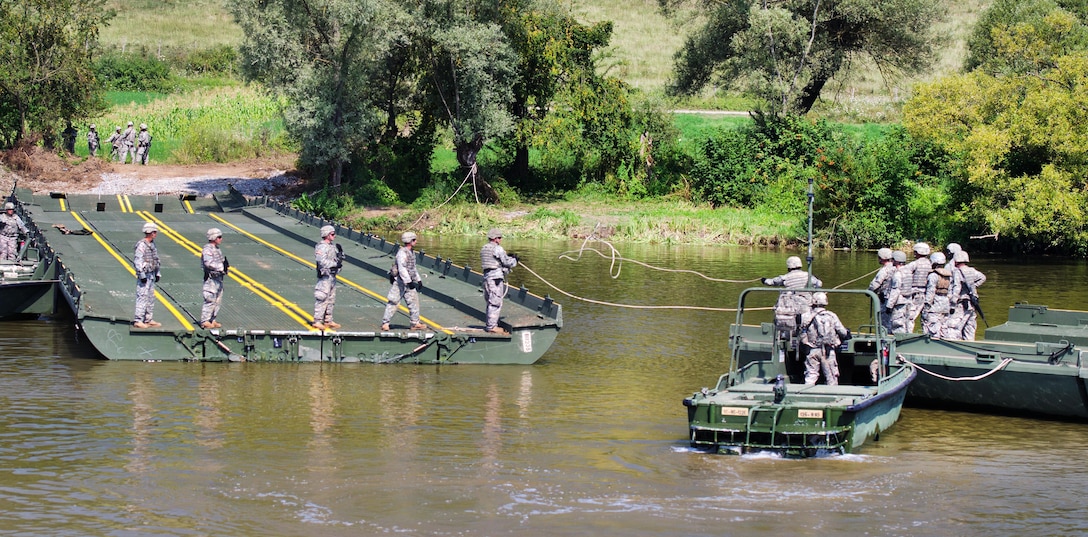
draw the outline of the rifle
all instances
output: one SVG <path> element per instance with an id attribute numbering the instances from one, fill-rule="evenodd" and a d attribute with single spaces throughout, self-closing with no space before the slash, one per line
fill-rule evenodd
<path id="1" fill-rule="evenodd" d="M 975 294 L 970 294 L 970 300 L 971 304 L 977 312 L 987 328 L 989 327 L 988 323 L 986 319 L 983 311 L 980 305 L 978 296 Z"/>
<path id="2" fill-rule="evenodd" d="M 987 328 L 989 327 L 988 322 L 980 305 L 979 299 L 976 288 L 972 282 L 968 280 L 961 270 L 957 268 L 960 278 L 968 292 L 969 302 L 978 314 Z"/>

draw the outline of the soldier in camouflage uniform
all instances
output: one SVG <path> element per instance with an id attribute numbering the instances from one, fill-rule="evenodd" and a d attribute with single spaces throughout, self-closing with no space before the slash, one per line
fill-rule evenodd
<path id="1" fill-rule="evenodd" d="M 502 233 L 499 229 L 492 229 L 487 233 L 488 243 L 481 248 L 481 266 L 484 277 L 483 286 L 486 308 L 485 331 L 495 333 L 506 333 L 498 325 L 500 315 L 504 297 L 507 291 L 505 276 L 518 262 L 516 258 L 507 254 L 501 245 Z"/>
<path id="2" fill-rule="evenodd" d="M 87 138 L 88 152 L 91 157 L 97 157 L 97 153 L 100 145 L 100 141 L 99 134 L 97 133 L 95 124 L 90 124 L 88 133 L 87 134 Z"/>
<path id="3" fill-rule="evenodd" d="M 19 235 L 27 235 L 28 231 L 24 223 L 20 217 L 15 214 L 15 207 L 14 203 L 9 201 L 4 204 L 4 211 L 0 216 L 0 259 L 5 260 L 15 260 L 18 255 L 18 239 Z"/>
<path id="4" fill-rule="evenodd" d="M 780 295 L 775 307 L 776 326 L 779 331 L 784 331 L 795 335 L 797 327 L 797 316 L 806 313 L 810 310 L 811 294 L 806 292 L 784 291 Z M 763 278 L 762 283 L 767 286 L 778 287 L 784 287 L 788 289 L 804 289 L 809 282 L 809 274 L 802 269 L 802 263 L 800 258 L 796 256 L 791 256 L 786 259 L 787 273 L 773 278 Z M 809 287 L 818 288 L 822 286 L 822 281 L 813 275 Z"/>
<path id="5" fill-rule="evenodd" d="M 335 228 L 330 225 L 322 226 L 320 231 L 321 239 L 315 246 L 315 259 L 318 279 L 314 289 L 315 304 L 312 325 L 315 329 L 323 330 L 327 328 L 340 328 L 340 324 L 333 321 L 333 313 L 336 289 L 335 284 L 336 276 L 342 267 L 342 251 L 338 245 L 334 245 L 335 235 Z"/>
<path id="6" fill-rule="evenodd" d="M 123 146 L 122 134 L 120 125 L 115 127 L 115 132 L 107 138 L 106 143 L 110 143 L 111 148 L 109 157 L 111 161 L 117 161 L 120 157 L 120 152 Z"/>
<path id="7" fill-rule="evenodd" d="M 395 257 L 394 267 L 391 271 L 391 287 L 387 297 L 387 304 L 383 315 L 381 328 L 384 332 L 390 330 L 390 322 L 402 299 L 409 309 L 410 329 L 421 330 L 427 327 L 420 322 L 420 308 L 417 290 L 422 289 L 422 282 L 416 266 L 416 256 L 413 250 L 417 237 L 415 233 L 409 231 L 402 234 L 401 241 L 403 245 L 398 251 Z"/>
<path id="8" fill-rule="evenodd" d="M 78 133 L 77 129 L 74 128 L 69 120 L 66 127 L 62 132 L 64 150 L 70 154 L 74 154 L 75 150 L 75 144 Z"/>
<path id="9" fill-rule="evenodd" d="M 837 364 L 836 349 L 845 341 L 851 339 L 851 333 L 841 322 L 837 315 L 824 307 L 828 304 L 827 294 L 823 292 L 812 292 L 811 310 L 801 316 L 801 343 L 810 348 L 805 363 L 805 385 L 816 385 L 822 370 L 826 384 L 830 386 L 838 385 L 839 371 Z"/>
<path id="10" fill-rule="evenodd" d="M 950 299 L 953 311 L 949 317 L 946 335 L 946 339 L 969 340 L 974 340 L 977 329 L 977 311 L 976 306 L 978 298 L 977 288 L 986 282 L 986 276 L 972 267 L 968 266 L 969 260 L 968 253 L 962 250 L 954 255 L 955 268 L 952 273 L 952 282 L 950 292 Z"/>
<path id="11" fill-rule="evenodd" d="M 893 252 L 893 266 L 896 270 L 891 277 L 887 297 L 885 315 L 890 316 L 891 330 L 893 334 L 909 332 L 911 297 L 903 290 L 909 290 L 908 275 L 905 271 L 906 256 L 904 252 L 898 250 Z"/>
<path id="12" fill-rule="evenodd" d="M 128 121 L 126 130 L 122 133 L 121 140 L 122 144 L 119 156 L 119 162 L 123 163 L 127 163 L 130 154 L 132 158 L 132 163 L 136 163 L 135 143 L 136 145 L 136 134 L 133 126 L 133 122 Z"/>
<path id="13" fill-rule="evenodd" d="M 904 267 L 905 277 L 905 283 L 909 288 L 908 295 L 911 300 L 909 315 L 908 333 L 912 333 L 915 328 L 917 319 L 921 314 L 925 301 L 925 290 L 932 267 L 929 257 L 931 250 L 928 244 L 919 241 L 913 248 L 915 259 Z"/>
<path id="14" fill-rule="evenodd" d="M 136 272 L 137 282 L 135 309 L 133 327 L 138 328 L 158 327 L 162 325 L 152 319 L 155 296 L 155 284 L 161 277 L 160 269 L 161 265 L 156 246 L 154 240 L 159 228 L 153 223 L 147 222 L 143 227 L 144 238 L 136 243 L 134 258 L 134 267 Z"/>
<path id="15" fill-rule="evenodd" d="M 898 270 L 894 267 L 892 257 L 894 252 L 889 248 L 880 248 L 877 253 L 878 259 L 881 266 L 868 286 L 868 290 L 874 292 L 880 300 L 881 322 L 887 333 L 891 333 L 891 316 L 883 313 L 889 310 L 887 303 L 887 296 L 891 281 L 892 275 Z"/>
<path id="16" fill-rule="evenodd" d="M 229 270 L 229 264 L 222 252 L 220 246 L 223 239 L 222 231 L 217 228 L 211 228 L 205 233 L 208 241 L 202 250 L 201 260 L 204 276 L 202 291 L 204 302 L 201 313 L 201 321 L 200 326 L 207 329 L 218 328 L 222 326 L 217 320 L 223 296 L 223 281 Z"/>
<path id="17" fill-rule="evenodd" d="M 146 165 L 148 161 L 150 145 L 151 145 L 152 137 L 148 132 L 146 124 L 140 124 L 140 131 L 137 140 L 137 146 L 135 161 L 140 163 L 142 165 Z"/>
<path id="18" fill-rule="evenodd" d="M 962 251 L 962 247 L 957 243 L 949 243 L 946 247 L 947 252 L 946 257 L 947 262 L 945 263 L 944 267 L 950 271 L 954 270 L 955 266 L 954 257 L 956 253 Z"/>
<path id="19" fill-rule="evenodd" d="M 941 339 L 945 337 L 947 322 L 951 307 L 949 296 L 952 272 L 944 267 L 946 259 L 944 253 L 936 252 L 931 255 L 933 269 L 929 276 L 925 294 L 925 304 L 922 316 L 923 322 L 923 333 L 933 338 Z"/>

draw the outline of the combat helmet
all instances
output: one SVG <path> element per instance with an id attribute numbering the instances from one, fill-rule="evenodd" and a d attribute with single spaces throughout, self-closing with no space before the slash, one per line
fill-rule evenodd
<path id="1" fill-rule="evenodd" d="M 906 263 L 906 254 L 901 251 L 897 250 L 892 253 L 892 258 L 894 262 L 902 263 Z"/>
<path id="2" fill-rule="evenodd" d="M 828 295 L 824 292 L 815 292 L 812 294 L 811 305 L 814 306 L 828 306 Z"/>
<path id="3" fill-rule="evenodd" d="M 890 248 L 884 247 L 885 248 L 880 248 L 877 252 L 878 259 L 882 261 L 891 260 L 893 256 L 893 252 Z"/>
<path id="4" fill-rule="evenodd" d="M 503 236 L 502 231 L 497 228 L 493 228 L 489 230 L 487 236 L 488 240 L 492 240 L 498 238 L 502 238 Z"/>
<path id="5" fill-rule="evenodd" d="M 946 262 L 946 257 L 943 253 L 938 251 L 931 254 L 930 258 L 931 262 L 935 265 L 944 265 Z"/>
<path id="6" fill-rule="evenodd" d="M 335 234 L 335 228 L 330 225 L 324 225 L 320 230 L 320 235 L 322 239 L 326 238 L 330 235 Z"/>
<path id="7" fill-rule="evenodd" d="M 215 239 L 223 236 L 222 231 L 218 228 L 212 228 L 208 229 L 206 235 L 208 242 L 215 240 Z"/>
<path id="8" fill-rule="evenodd" d="M 946 246 L 946 250 L 949 255 L 953 256 L 957 253 L 963 249 L 958 243 L 950 243 Z"/>
<path id="9" fill-rule="evenodd" d="M 401 237 L 401 241 L 403 244 L 407 244 L 413 241 L 417 240 L 417 236 L 414 232 L 408 231 L 403 233 Z"/>
<path id="10" fill-rule="evenodd" d="M 970 261 L 968 253 L 962 250 L 954 254 L 953 259 L 954 263 L 969 263 Z"/>
<path id="11" fill-rule="evenodd" d="M 9 201 L 4 204 L 4 210 L 14 210 L 15 207 L 13 203 Z"/>
<path id="12" fill-rule="evenodd" d="M 930 255 L 931 250 L 929 245 L 924 242 L 919 242 L 914 245 L 913 250 L 917 255 L 926 256 Z"/>
<path id="13" fill-rule="evenodd" d="M 146 222 L 142 228 L 142 232 L 146 235 L 155 232 L 160 231 L 157 225 L 151 222 Z"/>
<path id="14" fill-rule="evenodd" d="M 786 266 L 788 270 L 798 269 L 802 268 L 802 262 L 799 256 L 789 256 L 786 261 Z"/>

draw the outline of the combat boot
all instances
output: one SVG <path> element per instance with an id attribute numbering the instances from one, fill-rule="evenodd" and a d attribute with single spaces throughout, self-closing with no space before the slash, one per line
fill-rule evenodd
<path id="1" fill-rule="evenodd" d="M 341 324 L 337 323 L 333 321 L 330 321 L 324 324 L 330 328 L 337 329 L 341 327 Z"/>
<path id="2" fill-rule="evenodd" d="M 322 324 L 324 323 L 318 321 L 311 324 L 312 327 L 319 330 L 324 330 L 326 329 L 326 325 Z"/>
<path id="3" fill-rule="evenodd" d="M 149 325 L 139 321 L 135 322 L 134 322 L 132 326 L 139 329 L 144 329 L 149 327 Z"/>

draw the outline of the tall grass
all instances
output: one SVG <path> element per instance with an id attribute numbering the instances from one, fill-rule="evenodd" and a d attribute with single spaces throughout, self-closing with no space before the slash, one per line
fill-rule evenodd
<path id="1" fill-rule="evenodd" d="M 103 143 L 117 125 L 124 127 L 129 120 L 136 125 L 146 122 L 153 137 L 150 159 L 160 162 L 171 162 L 185 164 L 203 162 L 223 162 L 260 157 L 277 152 L 290 150 L 285 138 L 280 112 L 281 103 L 249 87 L 234 87 L 199 90 L 182 94 L 146 96 L 123 94 L 110 96 L 113 101 L 122 100 L 128 103 L 115 105 L 105 114 L 90 121 L 98 124 Z"/>

